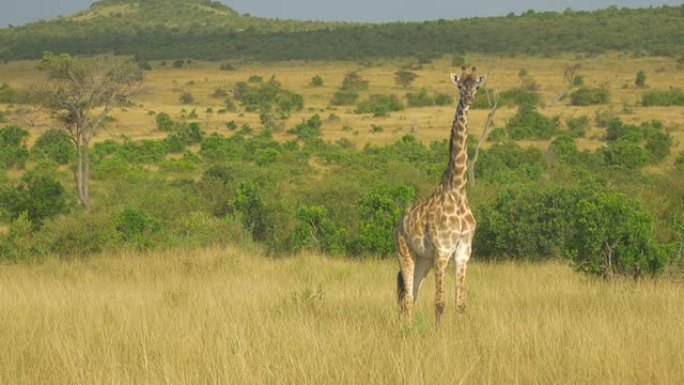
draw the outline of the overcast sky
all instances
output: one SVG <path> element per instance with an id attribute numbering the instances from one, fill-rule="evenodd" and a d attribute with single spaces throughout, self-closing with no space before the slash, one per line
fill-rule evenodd
<path id="1" fill-rule="evenodd" d="M 384 22 L 393 21 L 415 21 L 443 19 L 453 19 L 477 16 L 494 16 L 505 15 L 511 12 L 518 14 L 529 9 L 537 11 L 562 11 L 568 8 L 575 10 L 590 10 L 607 7 L 613 5 L 632 8 L 665 5 L 681 5 L 684 1 L 662 0 L 473 0 L 466 1 L 444 0 L 219 0 L 241 13 L 248 13 L 254 16 L 287 19 L 338 21 Z M 54 18 L 59 15 L 66 16 L 88 8 L 93 0 L 0 0 L 0 27 L 5 27 L 10 24 L 19 25 L 32 21 Z"/>

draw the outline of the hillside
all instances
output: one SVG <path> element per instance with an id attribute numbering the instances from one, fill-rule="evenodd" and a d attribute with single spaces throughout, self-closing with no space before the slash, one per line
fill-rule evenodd
<path id="1" fill-rule="evenodd" d="M 364 24 L 311 22 L 258 18 L 239 14 L 220 3 L 207 0 L 104 0 L 95 3 L 87 10 L 69 17 L 0 30 L 0 56 L 3 60 L 38 59 L 45 50 L 83 54 L 110 52 L 136 55 L 143 59 L 164 59 L 187 58 L 216 60 L 223 59 L 287 60 L 294 59 L 319 60 L 356 59 L 407 56 L 432 57 L 459 52 L 475 52 L 514 55 L 518 54 L 549 55 L 567 51 L 588 54 L 616 50 L 645 55 L 680 55 L 684 53 L 684 6 L 641 9 L 619 9 L 615 7 L 593 12 L 536 13 L 531 11 L 515 16 L 445 20 L 417 23 Z"/>

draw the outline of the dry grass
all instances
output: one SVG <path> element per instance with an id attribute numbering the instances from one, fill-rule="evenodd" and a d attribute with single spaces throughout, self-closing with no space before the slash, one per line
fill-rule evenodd
<path id="1" fill-rule="evenodd" d="M 394 299 L 395 261 L 356 262 L 311 256 L 271 260 L 230 248 L 209 250 L 162 252 L 146 255 L 121 254 L 69 262 L 50 261 L 37 265 L 0 265 L 0 384 L 431 384 L 684 384 L 684 309 L 681 305 L 682 286 L 671 282 L 600 282 L 584 279 L 560 262 L 540 265 L 473 263 L 469 276 L 469 307 L 466 315 L 458 318 L 450 305 L 441 331 L 432 327 L 432 281 L 425 284 L 413 326 L 400 324 Z"/>

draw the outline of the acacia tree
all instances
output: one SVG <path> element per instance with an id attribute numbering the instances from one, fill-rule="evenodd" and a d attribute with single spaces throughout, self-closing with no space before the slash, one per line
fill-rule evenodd
<path id="1" fill-rule="evenodd" d="M 115 107 L 125 105 L 131 96 L 139 90 L 143 79 L 143 72 L 131 58 L 108 55 L 101 55 L 86 59 L 75 58 L 67 54 L 56 55 L 47 51 L 38 65 L 38 69 L 48 74 L 46 80 L 36 87 L 39 99 L 46 107 L 56 112 L 57 117 L 76 149 L 77 161 L 75 175 L 78 197 L 85 210 L 89 209 L 90 158 L 89 147 L 92 138 L 107 116 Z"/>
<path id="2" fill-rule="evenodd" d="M 396 84 L 402 86 L 400 87 L 406 88 L 412 84 L 414 80 L 418 77 L 418 75 L 410 71 L 402 71 L 404 70 L 395 72 L 394 77 Z"/>

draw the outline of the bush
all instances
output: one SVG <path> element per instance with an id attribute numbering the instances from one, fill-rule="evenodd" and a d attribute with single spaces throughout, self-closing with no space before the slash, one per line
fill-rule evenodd
<path id="1" fill-rule="evenodd" d="M 231 217 L 218 218 L 203 211 L 192 211 L 182 215 L 173 222 L 167 232 L 167 243 L 184 247 L 202 247 L 220 244 L 238 244 L 244 246 L 252 246 L 251 234 L 245 230 L 239 220 Z"/>
<path id="2" fill-rule="evenodd" d="M 429 95 L 426 89 L 422 89 L 416 93 L 406 93 L 407 105 L 410 107 L 423 107 L 432 106 L 436 103 L 433 97 Z"/>
<path id="3" fill-rule="evenodd" d="M 334 106 L 347 106 L 355 104 L 359 96 L 358 92 L 351 90 L 339 90 L 334 93 L 332 98 L 330 104 Z"/>
<path id="4" fill-rule="evenodd" d="M 518 109 L 517 114 L 510 119 L 506 126 L 510 138 L 514 140 L 527 139 L 538 139 L 545 140 L 550 138 L 557 133 L 557 129 L 559 125 L 559 117 L 548 118 L 538 112 L 535 107 L 523 106 Z"/>
<path id="5" fill-rule="evenodd" d="M 355 112 L 358 113 L 373 113 L 374 116 L 387 116 L 390 112 L 403 110 L 404 106 L 403 105 L 396 95 L 392 94 L 388 95 L 377 94 L 373 94 L 366 100 L 359 103 Z"/>
<path id="6" fill-rule="evenodd" d="M 646 80 L 646 76 L 643 70 L 639 70 L 636 75 L 635 81 L 635 85 L 638 87 L 645 87 Z"/>
<path id="7" fill-rule="evenodd" d="M 410 204 L 414 200 L 416 193 L 415 188 L 405 185 L 391 187 L 385 186 L 379 187 L 361 199 L 358 204 L 360 217 L 359 228 L 359 245 L 362 252 L 386 256 L 395 253 L 394 232 L 397 224 Z"/>
<path id="8" fill-rule="evenodd" d="M 284 89 L 280 83 L 273 77 L 264 83 L 259 76 L 259 81 L 250 81 L 253 85 L 243 82 L 238 83 L 234 91 L 234 96 L 238 99 L 248 112 L 253 112 L 258 111 L 265 112 L 269 112 L 276 108 L 279 113 L 286 114 L 295 111 L 299 111 L 303 109 L 304 105 L 304 101 L 302 96 L 293 92 Z"/>
<path id="9" fill-rule="evenodd" d="M 672 89 L 673 90 L 661 91 L 653 91 L 646 93 L 642 95 L 642 104 L 645 106 L 684 106 L 684 91 Z"/>
<path id="10" fill-rule="evenodd" d="M 505 105 L 528 106 L 526 107 L 536 106 L 540 104 L 541 98 L 539 93 L 525 88 L 520 87 L 516 87 L 502 92 L 499 95 L 500 100 L 499 105 Z"/>
<path id="11" fill-rule="evenodd" d="M 628 140 L 619 140 L 615 141 L 609 142 L 607 146 L 601 149 L 605 163 L 610 166 L 624 167 L 630 169 L 635 169 L 646 165 L 650 162 L 649 154 L 638 144 Z"/>
<path id="12" fill-rule="evenodd" d="M 609 278 L 615 275 L 625 275 L 639 278 L 647 274 L 652 276 L 662 271 L 667 263 L 667 255 L 665 249 L 655 238 L 653 231 L 653 218 L 641 209 L 637 203 L 616 192 L 600 192 L 578 202 L 574 218 L 574 235 L 569 242 L 568 253 L 579 271 L 593 275 Z"/>
<path id="13" fill-rule="evenodd" d="M 583 116 L 575 117 L 571 118 L 566 121 L 566 125 L 569 132 L 572 136 L 577 137 L 584 137 L 590 126 L 590 119 L 585 115 L 581 115 Z"/>
<path id="14" fill-rule="evenodd" d="M 322 121 L 319 115 L 315 114 L 314 116 L 310 117 L 307 121 L 302 123 L 287 131 L 288 133 L 296 135 L 300 140 L 310 140 L 321 136 L 321 131 Z"/>
<path id="15" fill-rule="evenodd" d="M 267 213 L 265 204 L 259 187 L 255 182 L 246 181 L 241 182 L 232 201 L 233 212 L 242 222 L 245 229 L 251 234 L 253 239 L 257 241 L 265 241 L 271 228 L 271 224 Z"/>
<path id="16" fill-rule="evenodd" d="M 493 201 L 482 205 L 477 209 L 478 229 L 475 234 L 473 246 L 475 255 L 488 259 L 509 258 L 528 261 L 537 261 L 562 256 L 565 249 L 568 235 L 572 232 L 574 207 L 579 200 L 588 193 L 584 190 L 572 189 L 549 188 L 517 191 L 507 188 Z"/>
<path id="17" fill-rule="evenodd" d="M 28 217 L 28 213 L 24 212 L 17 217 L 10 225 L 6 236 L 0 235 L 0 261 L 4 260 L 14 262 L 30 260 L 36 253 L 39 246 L 36 241 L 33 231 L 33 225 Z"/>
<path id="18" fill-rule="evenodd" d="M 0 103 L 12 104 L 16 102 L 17 100 L 17 92 L 5 82 L 3 82 L 0 86 Z"/>
<path id="19" fill-rule="evenodd" d="M 524 149 L 514 142 L 498 143 L 487 149 L 481 149 L 477 167 L 475 170 L 475 177 L 494 182 L 503 183 L 512 183 L 521 181 L 538 180 L 541 176 L 545 168 L 544 155 L 541 151 L 533 147 Z"/>
<path id="20" fill-rule="evenodd" d="M 16 125 L 10 125 L 0 129 L 0 165 L 6 168 L 14 167 L 23 168 L 29 156 L 29 153 L 26 146 L 26 141 L 29 136 L 29 132 Z"/>
<path id="21" fill-rule="evenodd" d="M 324 86 L 324 81 L 322 77 L 318 75 L 317 75 L 311 78 L 310 85 L 316 87 L 320 87 Z"/>
<path id="22" fill-rule="evenodd" d="M 70 207 L 70 199 L 60 182 L 51 174 L 43 172 L 34 172 L 26 173 L 22 178 L 21 184 L 14 188 L 5 188 L 0 191 L 0 209 L 5 212 L 13 219 L 17 218 L 23 213 L 27 213 L 29 219 L 34 226 L 39 227 L 45 219 L 53 217 L 68 212 Z"/>
<path id="23" fill-rule="evenodd" d="M 77 211 L 67 216 L 59 216 L 53 219 L 46 221 L 40 233 L 40 239 L 48 251 L 64 258 L 83 258 L 116 246 L 120 241 L 120 234 L 116 229 L 116 221 L 110 213 Z"/>
<path id="24" fill-rule="evenodd" d="M 135 207 L 126 205 L 122 210 L 117 217 L 116 230 L 120 233 L 123 240 L 132 243 L 138 248 L 146 249 L 153 245 L 149 236 L 152 232 L 159 230 L 160 223 L 143 211 Z"/>
<path id="25" fill-rule="evenodd" d="M 369 82 L 366 80 L 364 80 L 357 72 L 353 71 L 352 72 L 348 72 L 342 82 L 340 89 L 348 91 L 362 91 L 367 90 L 369 86 Z"/>
<path id="26" fill-rule="evenodd" d="M 298 252 L 307 249 L 314 251 L 335 255 L 341 254 L 346 251 L 346 232 L 329 219 L 326 207 L 321 206 L 300 206 L 295 213 L 296 221 L 294 228 L 293 241 L 293 251 Z"/>
<path id="27" fill-rule="evenodd" d="M 169 114 L 163 112 L 159 112 L 155 118 L 156 123 L 157 127 L 160 131 L 168 132 L 173 130 L 175 126 L 174 122 L 171 118 Z"/>
<path id="28" fill-rule="evenodd" d="M 42 134 L 36 141 L 32 148 L 32 153 L 45 157 L 59 164 L 65 165 L 76 158 L 76 151 L 74 147 L 74 144 L 68 134 L 61 130 L 51 129 Z"/>
<path id="29" fill-rule="evenodd" d="M 183 104 L 188 104 L 186 105 L 192 104 L 195 102 L 195 98 L 194 97 L 190 92 L 185 91 L 183 92 L 182 92 L 179 98 L 179 101 Z"/>
<path id="30" fill-rule="evenodd" d="M 571 100 L 571 105 L 576 106 L 584 106 L 600 104 L 605 104 L 609 102 L 610 96 L 610 92 L 605 88 L 594 88 L 582 87 L 570 94 Z"/>

